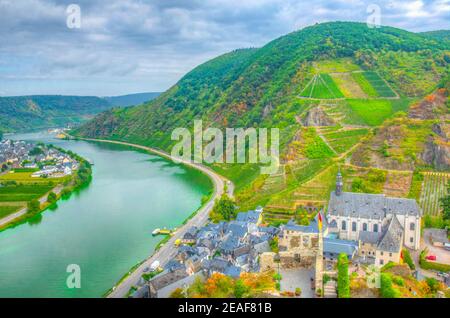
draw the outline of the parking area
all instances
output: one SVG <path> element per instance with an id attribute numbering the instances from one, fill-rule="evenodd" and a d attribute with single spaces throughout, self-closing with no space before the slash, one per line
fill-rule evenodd
<path id="1" fill-rule="evenodd" d="M 311 279 L 314 279 L 315 273 L 315 269 L 285 269 L 280 271 L 282 278 L 280 285 L 281 291 L 295 292 L 296 288 L 301 288 L 302 293 L 301 294 L 301 298 L 314 298 L 314 290 L 311 289 Z"/>
<path id="2" fill-rule="evenodd" d="M 450 252 L 445 249 L 441 247 L 437 247 L 432 245 L 431 239 L 432 229 L 426 229 L 425 228 L 422 242 L 423 244 L 422 249 L 426 247 L 428 250 L 428 255 L 435 255 L 436 257 L 436 262 L 444 264 L 450 265 Z"/>

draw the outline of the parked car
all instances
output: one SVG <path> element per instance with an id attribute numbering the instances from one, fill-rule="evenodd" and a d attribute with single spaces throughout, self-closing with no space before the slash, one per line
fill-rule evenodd
<path id="1" fill-rule="evenodd" d="M 450 275 L 448 273 L 440 272 L 437 273 L 438 276 L 444 278 L 446 278 Z"/>
<path id="2" fill-rule="evenodd" d="M 426 260 L 431 261 L 436 261 L 436 256 L 434 255 L 428 255 L 427 257 L 426 255 Z"/>
<path id="3" fill-rule="evenodd" d="M 156 271 L 159 267 L 160 266 L 160 262 L 158 261 L 154 261 L 150 266 L 150 271 L 152 272 Z"/>

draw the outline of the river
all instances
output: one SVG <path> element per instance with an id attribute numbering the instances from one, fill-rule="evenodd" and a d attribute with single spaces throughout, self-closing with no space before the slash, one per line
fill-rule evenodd
<path id="1" fill-rule="evenodd" d="M 58 140 L 46 133 L 6 135 L 6 138 L 50 143 L 74 152 L 93 161 L 93 179 L 89 186 L 72 195 L 70 199 L 58 202 L 58 207 L 54 210 L 47 210 L 39 216 L 14 228 L 0 232 L 0 297 L 100 297 L 122 277 L 129 269 L 152 253 L 156 244 L 163 238 L 151 236 L 152 229 L 165 227 L 172 228 L 178 226 L 201 205 L 201 198 L 212 190 L 212 184 L 208 177 L 194 169 L 177 165 L 166 159 L 141 151 L 137 151 L 125 146 L 92 142 Z M 69 275 L 66 271 L 69 264 L 77 264 L 81 270 L 81 288 L 69 289 L 66 284 L 66 280 Z"/>

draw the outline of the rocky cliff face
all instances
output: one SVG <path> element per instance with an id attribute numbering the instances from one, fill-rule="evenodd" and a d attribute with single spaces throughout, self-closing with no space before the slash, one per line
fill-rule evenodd
<path id="1" fill-rule="evenodd" d="M 428 165 L 434 166 L 436 170 L 447 171 L 450 169 L 450 147 L 449 138 L 450 124 L 442 123 L 434 124 L 432 128 L 433 132 L 438 136 L 430 136 L 425 144 L 424 150 L 421 154 L 421 159 Z"/>
<path id="2" fill-rule="evenodd" d="M 427 164 L 435 167 L 435 169 L 442 171 L 448 171 L 450 168 L 450 147 L 448 143 L 443 143 L 438 139 L 430 137 L 426 143 L 425 148 L 421 155 L 421 159 Z"/>
<path id="3" fill-rule="evenodd" d="M 417 104 L 411 106 L 408 115 L 409 118 L 420 119 L 435 119 L 440 118 L 447 115 L 446 103 L 448 92 L 444 87 L 431 94 L 427 96 Z"/>
<path id="4" fill-rule="evenodd" d="M 302 123 L 306 126 L 333 126 L 336 124 L 320 107 L 316 107 L 308 111 L 305 117 L 302 121 Z"/>

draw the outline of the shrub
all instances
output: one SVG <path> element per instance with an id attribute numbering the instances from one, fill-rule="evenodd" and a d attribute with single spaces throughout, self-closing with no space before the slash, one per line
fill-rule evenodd
<path id="1" fill-rule="evenodd" d="M 403 249 L 402 253 L 404 262 L 408 265 L 411 270 L 415 270 L 415 265 L 411 256 L 408 250 L 407 249 Z"/>
<path id="2" fill-rule="evenodd" d="M 48 203 L 52 204 L 56 202 L 57 200 L 57 196 L 54 192 L 50 192 L 48 195 L 47 200 Z"/>
<path id="3" fill-rule="evenodd" d="M 405 285 L 403 278 L 402 278 L 398 276 L 393 276 L 392 279 L 393 283 L 394 283 L 399 286 L 403 286 L 402 287 Z"/>
<path id="4" fill-rule="evenodd" d="M 28 202 L 27 206 L 28 210 L 28 213 L 35 213 L 39 211 L 40 209 L 40 202 L 36 199 L 34 199 L 29 202 Z"/>
<path id="5" fill-rule="evenodd" d="M 439 281 L 434 278 L 426 278 L 426 282 L 430 289 L 432 293 L 436 293 L 439 289 L 440 288 L 440 284 Z"/>
<path id="6" fill-rule="evenodd" d="M 279 252 L 278 242 L 278 238 L 276 235 L 274 238 L 269 241 L 269 244 L 272 252 L 277 253 Z"/>
<path id="7" fill-rule="evenodd" d="M 399 292 L 393 286 L 393 282 L 390 274 L 385 273 L 381 273 L 380 280 L 380 292 L 382 297 L 385 298 L 396 298 L 399 296 Z"/>
<path id="8" fill-rule="evenodd" d="M 350 298 L 350 286 L 348 268 L 348 259 L 346 254 L 342 253 L 341 253 L 338 258 L 338 265 L 337 263 L 338 271 L 338 297 L 341 298 Z"/>

